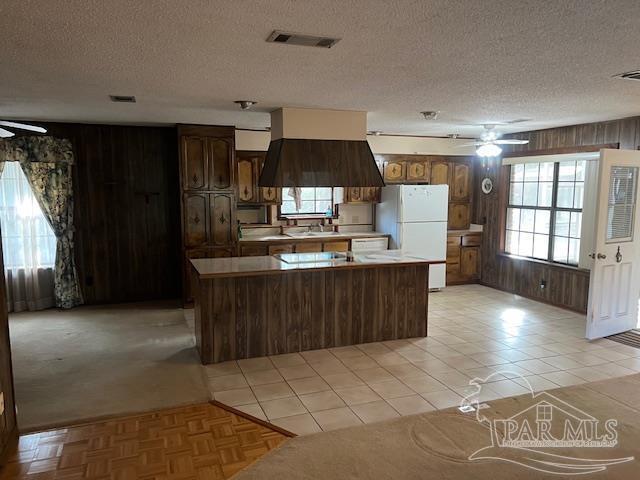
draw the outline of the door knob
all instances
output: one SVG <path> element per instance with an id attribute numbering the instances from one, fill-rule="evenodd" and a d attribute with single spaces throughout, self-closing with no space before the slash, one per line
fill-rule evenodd
<path id="1" fill-rule="evenodd" d="M 606 259 L 606 255 L 604 254 L 598 253 L 597 255 L 597 259 Z"/>

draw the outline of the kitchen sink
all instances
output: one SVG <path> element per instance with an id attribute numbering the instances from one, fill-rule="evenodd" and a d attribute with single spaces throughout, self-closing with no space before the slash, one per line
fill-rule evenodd
<path id="1" fill-rule="evenodd" d="M 313 231 L 311 232 L 298 232 L 286 233 L 285 235 L 293 238 L 316 237 L 329 237 L 337 235 L 341 235 L 339 233 L 334 231 L 326 232 Z"/>

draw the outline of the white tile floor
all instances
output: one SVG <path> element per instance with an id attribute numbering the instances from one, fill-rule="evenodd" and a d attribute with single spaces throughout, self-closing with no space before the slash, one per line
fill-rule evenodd
<path id="1" fill-rule="evenodd" d="M 473 377 L 485 378 L 498 370 L 504 372 L 490 378 L 479 396 L 485 401 L 528 392 L 526 381 L 536 390 L 550 389 L 640 372 L 640 350 L 607 340 L 585 341 L 585 316 L 478 285 L 447 287 L 443 292 L 429 294 L 429 337 L 368 344 L 228 362 L 205 367 L 210 389 L 215 399 L 299 434 L 306 434 L 455 406 L 469 393 L 469 382 Z"/>

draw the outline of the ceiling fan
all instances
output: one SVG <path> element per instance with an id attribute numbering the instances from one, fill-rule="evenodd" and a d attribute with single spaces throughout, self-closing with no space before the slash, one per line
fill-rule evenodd
<path id="1" fill-rule="evenodd" d="M 45 128 L 32 125 L 14 122 L 8 121 L 0 121 L 0 138 L 8 138 L 13 137 L 16 133 L 1 127 L 8 127 L 12 129 L 18 129 L 36 132 L 41 133 L 46 133 L 47 131 Z"/>
<path id="2" fill-rule="evenodd" d="M 459 147 L 472 146 L 476 146 L 476 154 L 481 157 L 494 157 L 499 155 L 503 152 L 499 145 L 521 145 L 529 143 L 529 140 L 513 139 L 499 139 L 499 135 L 495 130 L 495 125 L 484 125 L 484 131 L 478 140 L 474 142 L 461 145 Z"/>

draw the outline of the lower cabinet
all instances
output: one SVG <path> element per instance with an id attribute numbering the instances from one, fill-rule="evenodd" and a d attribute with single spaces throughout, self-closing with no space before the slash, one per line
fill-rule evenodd
<path id="1" fill-rule="evenodd" d="M 272 255 L 286 253 L 292 253 L 294 252 L 294 248 L 293 244 L 273 244 L 268 246 L 268 255 Z"/>
<path id="2" fill-rule="evenodd" d="M 481 234 L 475 232 L 466 234 L 453 233 L 448 235 L 447 246 L 446 271 L 446 283 L 449 285 L 453 284 L 476 283 L 480 278 L 480 264 L 481 255 L 480 251 L 481 239 Z"/>
<path id="3" fill-rule="evenodd" d="M 328 252 L 345 252 L 349 250 L 349 241 L 340 241 L 336 242 L 328 242 L 323 244 L 323 251 Z"/>
<path id="4" fill-rule="evenodd" d="M 239 251 L 239 256 L 257 256 L 272 255 L 286 253 L 301 253 L 326 252 L 347 252 L 350 248 L 350 240 L 335 241 L 317 242 L 308 241 L 293 243 L 268 243 L 260 244 L 256 242 L 246 245 L 240 244 Z"/>

